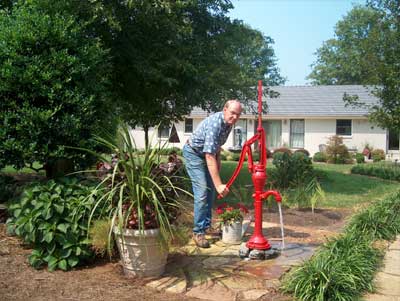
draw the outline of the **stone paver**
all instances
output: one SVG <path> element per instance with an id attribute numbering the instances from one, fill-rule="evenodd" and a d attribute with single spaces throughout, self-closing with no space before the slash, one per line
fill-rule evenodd
<path id="1" fill-rule="evenodd" d="M 255 260 L 243 259 L 239 257 L 240 245 L 227 245 L 219 241 L 215 240 L 208 249 L 197 248 L 192 242 L 171 254 L 166 268 L 166 272 L 162 278 L 151 281 L 146 284 L 161 291 L 176 293 L 182 293 L 187 296 L 207 300 L 229 301 L 234 300 L 256 300 L 260 298 L 264 300 L 269 300 L 267 295 L 278 290 L 280 283 L 280 277 L 293 266 L 298 265 L 312 256 L 316 247 L 302 244 L 288 243 L 276 258 L 265 260 Z M 396 241 L 389 245 L 384 261 L 384 268 L 376 275 L 375 282 L 376 292 L 365 296 L 365 301 L 400 301 L 400 235 Z M 280 242 L 270 241 L 273 248 L 281 249 Z"/>
<path id="2" fill-rule="evenodd" d="M 382 270 L 378 272 L 375 278 L 374 282 L 376 290 L 373 294 L 369 294 L 365 296 L 364 301 L 400 301 L 400 235 L 395 239 L 397 240 L 390 244 L 385 256 Z"/>
<path id="3" fill-rule="evenodd" d="M 168 292 L 183 293 L 188 296 L 208 300 L 228 301 L 233 300 L 255 300 L 269 293 L 278 289 L 280 283 L 279 279 L 290 267 L 301 262 L 312 254 L 313 248 L 305 245 L 297 244 L 287 244 L 285 249 L 281 251 L 281 255 L 274 259 L 264 260 L 255 260 L 243 259 L 239 257 L 240 245 L 228 245 L 218 241 L 214 241 L 209 249 L 198 249 L 192 242 L 176 251 L 169 259 L 164 277 L 151 281 L 147 285 L 158 290 Z M 280 242 L 271 242 L 272 247 L 281 248 Z"/>

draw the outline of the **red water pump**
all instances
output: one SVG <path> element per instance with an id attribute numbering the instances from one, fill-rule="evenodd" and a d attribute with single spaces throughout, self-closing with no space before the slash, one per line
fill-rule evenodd
<path id="1" fill-rule="evenodd" d="M 254 191 L 253 195 L 254 201 L 254 232 L 250 239 L 246 245 L 248 249 L 265 250 L 271 249 L 271 247 L 267 239 L 263 236 L 262 229 L 262 201 L 272 195 L 278 203 L 282 200 L 280 193 L 274 190 L 270 190 L 264 191 L 264 187 L 267 179 L 266 169 L 267 165 L 266 143 L 265 132 L 262 126 L 262 83 L 261 79 L 258 83 L 258 122 L 257 133 L 251 138 L 246 141 L 243 146 L 238 164 L 231 178 L 226 185 L 229 188 L 233 183 L 240 172 L 246 155 L 247 155 L 248 168 L 250 173 L 252 174 L 252 179 L 254 187 Z M 259 152 L 260 155 L 258 163 L 254 164 L 252 154 L 251 145 L 258 142 Z"/>

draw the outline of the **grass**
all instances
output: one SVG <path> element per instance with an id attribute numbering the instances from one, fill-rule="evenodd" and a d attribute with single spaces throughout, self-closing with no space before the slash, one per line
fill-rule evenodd
<path id="1" fill-rule="evenodd" d="M 322 171 L 324 176 L 321 180 L 321 186 L 325 192 L 326 196 L 325 200 L 319 203 L 319 206 L 326 207 L 342 208 L 346 207 L 350 208 L 363 203 L 367 203 L 381 199 L 390 194 L 398 190 L 398 182 L 384 180 L 376 178 L 359 175 L 350 174 L 350 170 L 353 165 L 316 164 L 314 166 L 318 171 Z"/>

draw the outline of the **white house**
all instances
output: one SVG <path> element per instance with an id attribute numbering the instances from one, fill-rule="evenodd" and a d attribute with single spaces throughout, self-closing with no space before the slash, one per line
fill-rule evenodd
<path id="1" fill-rule="evenodd" d="M 263 126 L 266 131 L 267 147 L 272 150 L 284 146 L 294 149 L 303 148 L 307 150 L 312 154 L 319 151 L 322 146 L 326 144 L 329 137 L 337 134 L 343 137 L 344 142 L 350 150 L 361 152 L 366 144 L 385 151 L 389 159 L 399 159 L 399 134 L 376 126 L 370 123 L 367 118 L 367 108 L 346 107 L 343 100 L 344 93 L 359 96 L 359 100 L 367 104 L 375 104 L 378 100 L 362 85 L 342 85 L 340 86 L 276 86 L 270 88 L 280 94 L 277 98 L 262 98 L 267 102 L 268 108 L 267 114 L 263 114 Z M 240 147 L 243 142 L 254 135 L 257 124 L 257 115 L 246 110 L 236 124 L 226 143 L 223 147 L 227 149 Z M 210 114 L 196 107 L 185 120 L 175 124 L 180 143 L 170 143 L 170 146 L 182 147 L 198 124 Z M 162 141 L 168 141 L 172 127 L 160 129 L 153 136 Z M 134 130 L 134 136 L 139 148 L 144 147 L 144 133 L 139 127 Z M 148 136 L 152 136 L 154 129 L 150 129 Z"/>

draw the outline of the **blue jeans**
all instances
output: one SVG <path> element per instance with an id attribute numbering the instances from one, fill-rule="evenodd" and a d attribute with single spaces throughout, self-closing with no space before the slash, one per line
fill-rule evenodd
<path id="1" fill-rule="evenodd" d="M 189 145 L 185 144 L 183 148 L 183 155 L 185 159 L 185 166 L 191 180 L 194 198 L 194 224 L 193 233 L 204 233 L 206 229 L 211 226 L 212 214 L 212 205 L 216 195 L 215 188 L 208 170 L 204 154 L 199 153 L 192 149 Z"/>

